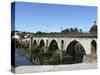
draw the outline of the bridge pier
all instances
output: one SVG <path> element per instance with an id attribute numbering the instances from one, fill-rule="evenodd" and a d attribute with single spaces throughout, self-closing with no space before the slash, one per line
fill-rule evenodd
<path id="1" fill-rule="evenodd" d="M 30 38 L 29 45 L 29 59 L 32 60 L 32 38 Z"/>
<path id="2" fill-rule="evenodd" d="M 59 52 L 60 56 L 60 60 L 62 63 L 63 56 L 63 52 L 61 51 Z"/>

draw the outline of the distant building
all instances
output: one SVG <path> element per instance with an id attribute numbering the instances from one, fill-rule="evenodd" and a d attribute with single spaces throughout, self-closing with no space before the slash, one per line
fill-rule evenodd
<path id="1" fill-rule="evenodd" d="M 12 39 L 16 39 L 21 42 L 22 37 L 22 33 L 20 32 L 12 32 L 11 37 Z"/>
<path id="2" fill-rule="evenodd" d="M 14 39 L 16 39 L 21 42 L 21 41 L 25 41 L 23 42 L 28 41 L 29 41 L 31 34 L 22 32 L 12 32 L 11 34 L 11 38 Z"/>

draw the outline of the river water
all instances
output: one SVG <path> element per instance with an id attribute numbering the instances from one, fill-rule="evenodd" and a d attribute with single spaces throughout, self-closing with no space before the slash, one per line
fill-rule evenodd
<path id="1" fill-rule="evenodd" d="M 19 51 L 21 49 L 16 49 L 15 52 L 15 65 L 18 66 L 25 66 L 32 65 L 32 62 L 27 58 Z"/>

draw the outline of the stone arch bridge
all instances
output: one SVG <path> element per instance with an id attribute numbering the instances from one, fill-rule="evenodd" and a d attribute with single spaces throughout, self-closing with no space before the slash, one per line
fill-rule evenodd
<path id="1" fill-rule="evenodd" d="M 69 50 L 74 48 L 75 46 L 75 44 L 80 43 L 81 45 L 84 49 L 85 54 L 88 55 L 93 53 L 91 52 L 95 52 L 96 54 L 97 44 L 97 36 L 82 36 L 84 35 L 78 36 L 56 36 L 52 35 L 54 36 L 35 36 L 25 39 L 21 40 L 24 41 L 28 41 L 29 43 L 29 55 L 31 55 L 32 46 L 33 47 L 36 45 L 41 47 L 42 49 L 44 47 L 45 48 L 44 51 L 47 51 L 53 49 L 53 48 L 59 50 L 61 52 L 65 51 L 65 52 Z"/>
<path id="2" fill-rule="evenodd" d="M 66 36 L 58 37 L 59 36 L 54 37 L 56 36 L 52 37 L 54 36 L 50 37 L 44 36 L 38 37 L 40 36 L 37 36 L 29 38 L 29 40 L 25 39 L 28 41 L 30 41 L 29 46 L 31 46 L 31 47 L 35 45 L 36 45 L 40 46 L 38 45 L 44 46 L 48 48 L 49 48 L 50 44 L 54 41 L 54 44 L 55 42 L 58 46 L 58 49 L 61 51 L 66 50 L 69 44 L 76 42 L 79 42 L 83 47 L 86 53 L 87 54 L 91 54 L 91 50 L 92 52 L 91 47 L 92 43 L 96 44 L 97 42 L 97 37 L 95 36 Z"/>

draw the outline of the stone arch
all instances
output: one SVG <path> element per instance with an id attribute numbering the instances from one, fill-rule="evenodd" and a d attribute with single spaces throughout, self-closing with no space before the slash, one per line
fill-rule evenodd
<path id="1" fill-rule="evenodd" d="M 39 47 L 41 47 L 45 46 L 45 43 L 43 39 L 41 41 L 40 39 Z"/>
<path id="2" fill-rule="evenodd" d="M 36 46 L 37 45 L 37 41 L 35 39 L 33 42 L 33 46 Z"/>
<path id="3" fill-rule="evenodd" d="M 61 40 L 61 50 L 64 50 L 64 40 Z"/>
<path id="4" fill-rule="evenodd" d="M 95 40 L 92 40 L 91 43 L 91 51 L 92 53 L 96 53 L 97 49 L 97 44 Z"/>
<path id="5" fill-rule="evenodd" d="M 54 51 L 59 50 L 59 47 L 57 41 L 55 39 L 51 40 L 51 42 L 49 44 L 49 46 L 48 50 L 50 51 Z"/>
<path id="6" fill-rule="evenodd" d="M 68 44 L 68 45 L 66 49 L 66 53 L 64 54 L 67 56 L 65 56 L 69 64 L 70 63 L 82 63 L 83 61 L 83 56 L 87 54 L 86 53 L 85 50 L 83 46 L 79 41 L 75 40 L 74 40 L 72 41 Z"/>

